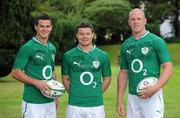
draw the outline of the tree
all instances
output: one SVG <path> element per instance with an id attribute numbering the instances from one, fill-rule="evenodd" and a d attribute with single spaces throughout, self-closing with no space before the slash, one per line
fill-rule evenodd
<path id="1" fill-rule="evenodd" d="M 83 13 L 85 17 L 92 21 L 95 27 L 97 36 L 97 43 L 101 44 L 105 42 L 119 42 L 120 40 L 120 34 L 123 33 L 128 29 L 127 22 L 127 15 L 130 9 L 130 5 L 127 1 L 123 0 L 119 1 L 115 0 L 97 0 L 88 5 L 90 6 L 88 6 L 85 10 Z"/>
<path id="2" fill-rule="evenodd" d="M 175 31 L 175 36 L 180 37 L 180 19 L 179 21 L 180 13 L 180 1 L 178 0 L 173 0 L 171 1 L 170 1 L 172 5 L 174 8 L 173 12 L 174 16 L 173 14 L 174 17 L 173 24 Z"/>
<path id="3" fill-rule="evenodd" d="M 2 0 L 4 1 L 0 1 L 0 16 L 1 14 L 0 20 L 1 24 L 0 25 L 0 62 L 0 77 L 9 74 L 11 70 L 13 62 L 14 62 L 15 53 L 16 53 L 19 47 L 24 41 L 24 40 L 28 38 L 31 33 L 31 26 L 30 28 L 31 20 L 31 14 L 30 14 L 33 9 L 32 1 L 28 0 Z"/>
<path id="4" fill-rule="evenodd" d="M 5 48 L 10 48 L 14 47 L 14 49 L 17 49 L 19 46 L 20 42 L 27 38 L 30 33 L 31 35 L 31 29 L 30 25 L 32 20 L 31 13 L 31 12 L 33 9 L 32 2 L 28 0 L 27 1 L 21 0 L 8 0 L 4 1 L 1 1 L 1 2 L 3 5 L 4 6 L 0 8 L 2 10 L 0 10 L 2 15 L 0 20 L 1 22 L 0 27 L 1 25 L 0 29 L 1 35 L 0 33 L 1 39 L 0 39 L 1 41 L 0 46 Z"/>

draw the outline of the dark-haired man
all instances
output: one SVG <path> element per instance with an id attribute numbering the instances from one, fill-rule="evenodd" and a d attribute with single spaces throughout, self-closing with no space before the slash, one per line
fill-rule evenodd
<path id="1" fill-rule="evenodd" d="M 56 53 L 56 49 L 55 46 L 48 41 L 50 32 L 52 31 L 52 25 L 53 23 L 51 17 L 44 13 L 42 13 L 36 18 L 34 27 L 35 27 L 36 32 L 36 36 L 34 37 L 21 47 L 16 57 L 11 75 L 12 75 L 12 77 L 21 82 L 24 83 L 24 89 L 22 105 L 22 117 L 25 118 L 56 118 L 56 109 L 58 101 L 44 96 L 41 93 L 41 91 L 45 91 L 49 89 L 49 87 L 44 80 L 57 79 L 54 70 L 54 61 Z"/>
<path id="2" fill-rule="evenodd" d="M 69 99 L 67 111 L 66 116 L 68 118 L 105 118 L 105 113 L 103 103 L 103 94 L 108 87 L 110 83 L 111 79 L 111 72 L 109 59 L 107 53 L 101 50 L 94 45 L 93 45 L 92 41 L 94 34 L 92 25 L 88 23 L 82 23 L 76 27 L 76 35 L 78 42 L 78 46 L 66 52 L 63 57 L 62 69 L 62 79 L 66 89 L 69 94 Z"/>

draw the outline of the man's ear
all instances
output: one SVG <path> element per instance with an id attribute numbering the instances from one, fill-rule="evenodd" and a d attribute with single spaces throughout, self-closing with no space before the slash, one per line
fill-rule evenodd
<path id="1" fill-rule="evenodd" d="M 145 26 L 147 23 L 147 19 L 145 17 L 144 22 Z"/>
<path id="2" fill-rule="evenodd" d="M 93 31 L 92 34 L 93 32 L 93 38 L 95 34 Z"/>
<path id="3" fill-rule="evenodd" d="M 128 18 L 128 24 L 130 27 L 130 22 Z"/>
<path id="4" fill-rule="evenodd" d="M 35 30 L 37 31 L 37 27 L 38 26 L 34 25 Z"/>

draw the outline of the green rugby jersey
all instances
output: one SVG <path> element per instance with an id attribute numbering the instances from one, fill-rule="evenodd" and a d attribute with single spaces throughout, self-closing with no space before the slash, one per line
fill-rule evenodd
<path id="1" fill-rule="evenodd" d="M 34 37 L 33 38 L 21 47 L 16 57 L 16 59 L 13 67 L 14 69 L 17 68 L 22 70 L 30 77 L 39 80 L 45 80 L 54 79 L 52 75 L 52 71 L 54 70 L 54 62 L 56 53 L 56 49 L 54 45 L 49 42 L 48 41 L 48 45 L 45 45 L 40 42 Z M 39 89 L 38 89 L 34 86 L 28 84 L 24 84 L 24 87 L 23 100 L 27 102 L 34 103 L 45 103 L 55 101 L 52 99 L 50 99 L 42 95 Z"/>
<path id="2" fill-rule="evenodd" d="M 70 80 L 69 103 L 67 104 L 72 105 L 84 107 L 91 107 L 103 105 L 102 85 L 101 80 L 102 77 L 110 77 L 111 75 L 111 71 L 109 59 L 107 54 L 103 51 L 99 49 L 95 46 L 89 52 L 85 52 L 81 50 L 79 46 L 77 46 L 64 54 L 63 58 L 62 67 L 61 72 L 62 70 L 62 75 L 66 75 L 69 76 Z"/>
<path id="3" fill-rule="evenodd" d="M 171 61 L 169 53 L 166 45 L 163 39 L 147 31 L 144 35 L 143 34 L 139 40 L 137 40 L 132 36 L 123 43 L 121 50 L 120 65 L 121 69 L 126 69 L 128 70 L 129 88 L 129 93 L 136 95 L 137 95 L 137 91 L 136 90 L 139 83 L 142 79 L 149 77 L 154 77 L 159 78 L 160 74 L 160 66 L 162 63 L 169 62 Z"/>

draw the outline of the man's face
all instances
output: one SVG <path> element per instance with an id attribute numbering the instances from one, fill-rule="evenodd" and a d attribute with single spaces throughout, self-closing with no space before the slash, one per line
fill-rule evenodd
<path id="1" fill-rule="evenodd" d="M 37 36 L 42 39 L 48 39 L 49 37 L 49 35 L 52 30 L 52 25 L 50 20 L 44 20 L 40 19 L 38 22 L 38 25 L 35 25 L 35 29 L 37 32 Z"/>
<path id="2" fill-rule="evenodd" d="M 90 28 L 80 28 L 79 27 L 78 32 L 76 35 L 77 39 L 78 39 L 79 45 L 83 46 L 87 46 L 92 45 L 92 41 L 94 34 Z"/>
<path id="3" fill-rule="evenodd" d="M 144 30 L 145 30 L 145 26 L 147 22 L 147 21 L 144 15 L 141 11 L 136 11 L 132 12 L 129 16 L 128 22 L 131 29 L 133 33 L 139 33 Z"/>

